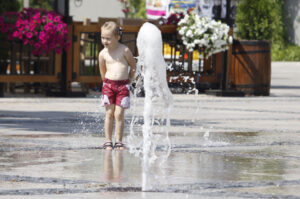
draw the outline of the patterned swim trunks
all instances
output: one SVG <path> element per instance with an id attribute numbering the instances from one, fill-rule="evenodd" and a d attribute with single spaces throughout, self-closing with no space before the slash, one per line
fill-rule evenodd
<path id="1" fill-rule="evenodd" d="M 130 107 L 130 100 L 129 96 L 130 92 L 129 91 L 130 87 L 129 84 L 129 80 L 110 80 L 106 78 L 105 78 L 103 82 L 102 93 L 102 99 L 101 106 L 105 106 L 113 104 L 120 106 L 126 109 Z"/>

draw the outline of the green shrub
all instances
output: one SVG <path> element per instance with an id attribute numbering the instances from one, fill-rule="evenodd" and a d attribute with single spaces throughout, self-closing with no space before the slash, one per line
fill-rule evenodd
<path id="1" fill-rule="evenodd" d="M 272 47 L 272 51 L 271 55 L 272 57 L 272 61 L 300 61 L 300 46 L 299 46 L 292 44 L 285 44 L 284 46 L 276 44 L 273 44 Z"/>
<path id="2" fill-rule="evenodd" d="M 290 21 L 285 10 L 284 9 L 284 0 L 276 0 L 278 6 L 277 8 L 279 11 L 279 15 L 278 20 L 282 21 L 281 22 L 276 28 L 274 36 L 272 40 L 272 61 L 300 61 L 300 46 L 295 45 L 289 42 L 288 39 L 287 26 L 291 26 L 293 24 L 285 23 L 284 22 Z"/>
<path id="3" fill-rule="evenodd" d="M 270 40 L 272 44 L 272 61 L 300 61 L 300 46 L 289 43 L 287 30 L 284 21 L 290 21 L 285 17 L 287 16 L 284 10 L 284 0 L 241 0 L 237 7 L 236 22 L 236 35 L 238 39 L 253 40 Z"/>
<path id="4" fill-rule="evenodd" d="M 243 0 L 238 4 L 237 9 L 236 20 L 237 34 L 238 38 L 242 39 L 251 40 L 268 40 L 281 39 L 283 32 L 281 9 L 282 9 L 282 0 Z"/>

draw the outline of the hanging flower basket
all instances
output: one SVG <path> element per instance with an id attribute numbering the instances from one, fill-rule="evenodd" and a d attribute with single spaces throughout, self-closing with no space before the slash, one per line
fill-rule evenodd
<path id="1" fill-rule="evenodd" d="M 178 26 L 179 33 L 181 36 L 183 43 L 190 52 L 196 50 L 200 50 L 205 54 L 200 58 L 207 58 L 213 54 L 216 53 L 227 50 L 230 43 L 232 43 L 232 38 L 229 34 L 229 26 L 219 21 L 217 21 L 207 18 L 206 17 L 202 18 L 192 13 L 190 13 L 185 15 L 185 17 L 179 21 Z"/>
<path id="2" fill-rule="evenodd" d="M 40 55 L 44 53 L 48 54 L 50 51 L 55 50 L 56 53 L 62 53 L 63 48 L 67 49 L 70 45 L 70 42 L 67 36 L 68 33 L 67 26 L 62 20 L 62 16 L 53 11 L 49 11 L 42 9 L 25 8 L 19 13 L 7 13 L 0 17 L 0 24 L 1 32 L 7 33 L 10 40 L 17 39 L 21 40 L 24 45 L 29 45 L 33 47 L 33 54 Z"/>

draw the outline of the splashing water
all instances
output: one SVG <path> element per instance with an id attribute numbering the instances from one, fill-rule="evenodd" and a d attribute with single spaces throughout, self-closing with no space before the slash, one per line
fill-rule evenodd
<path id="1" fill-rule="evenodd" d="M 138 34 L 137 41 L 137 46 L 139 54 L 137 65 L 137 74 L 139 77 L 136 83 L 136 87 L 135 92 L 139 92 L 143 86 L 145 92 L 143 116 L 144 120 L 142 129 L 143 137 L 143 142 L 137 142 L 137 137 L 135 134 L 133 126 L 137 118 L 133 117 L 131 124 L 130 133 L 128 139 L 130 150 L 142 154 L 143 160 L 143 176 L 142 189 L 145 190 L 151 189 L 151 186 L 149 178 L 152 164 L 160 157 L 163 157 L 162 160 L 167 158 L 170 155 L 171 145 L 168 135 L 168 131 L 170 124 L 169 116 L 173 105 L 173 98 L 168 86 L 166 79 L 166 69 L 167 65 L 165 62 L 162 52 L 162 38 L 160 30 L 154 25 L 150 23 L 144 23 Z M 160 154 L 156 153 L 159 149 Z M 165 154 L 160 152 L 165 151 Z"/>

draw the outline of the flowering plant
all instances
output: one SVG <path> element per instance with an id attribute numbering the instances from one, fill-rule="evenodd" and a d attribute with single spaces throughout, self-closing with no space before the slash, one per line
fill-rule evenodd
<path id="1" fill-rule="evenodd" d="M 166 24 L 173 24 L 177 25 L 180 20 L 184 18 L 184 13 L 180 12 L 181 13 L 177 12 L 179 13 L 172 13 L 168 18 L 167 17 Z"/>
<path id="2" fill-rule="evenodd" d="M 119 1 L 123 4 L 123 8 L 122 11 L 127 19 L 128 16 L 129 11 L 130 13 L 130 4 L 128 0 L 121 0 Z"/>
<path id="3" fill-rule="evenodd" d="M 182 37 L 183 43 L 191 53 L 195 49 L 199 49 L 203 50 L 205 57 L 208 57 L 215 53 L 223 51 L 228 49 L 228 45 L 232 43 L 232 37 L 228 35 L 229 30 L 229 26 L 225 24 L 218 21 L 212 20 L 208 18 L 202 18 L 197 15 L 191 13 L 184 16 L 185 17 L 179 21 L 178 26 L 179 33 Z"/>
<path id="4" fill-rule="evenodd" d="M 8 34 L 8 39 L 18 39 L 22 40 L 23 44 L 28 44 L 34 48 L 32 52 L 36 55 L 40 55 L 43 53 L 48 53 L 53 50 L 57 53 L 62 53 L 63 48 L 67 49 L 70 45 L 70 42 L 67 36 L 68 33 L 67 26 L 62 20 L 62 16 L 59 15 L 53 11 L 49 11 L 41 9 L 25 8 L 20 13 L 13 15 L 5 15 L 0 18 L 0 25 L 1 31 Z M 12 17 L 10 16 L 15 16 L 15 23 L 7 23 L 7 21 L 11 22 Z M 6 20 L 9 18 L 10 20 Z"/>
<path id="5" fill-rule="evenodd" d="M 8 34 L 8 39 L 11 40 L 13 39 L 12 34 L 12 32 L 16 29 L 15 27 L 15 23 L 18 18 L 19 18 L 20 14 L 17 12 L 6 12 L 2 14 L 4 15 L 0 15 L 0 30 L 3 34 L 4 33 Z"/>

